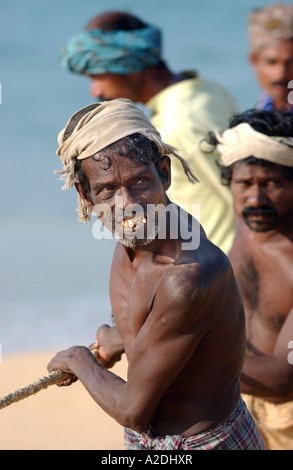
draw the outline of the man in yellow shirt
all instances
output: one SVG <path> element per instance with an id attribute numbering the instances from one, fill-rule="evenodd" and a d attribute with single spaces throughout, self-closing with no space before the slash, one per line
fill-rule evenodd
<path id="1" fill-rule="evenodd" d="M 180 168 L 176 164 L 172 165 L 172 185 L 168 193 L 173 201 L 192 212 L 192 205 L 200 205 L 200 221 L 209 239 L 227 254 L 232 244 L 235 232 L 231 193 L 221 184 L 217 153 L 206 153 L 201 150 L 200 144 L 210 130 L 226 128 L 229 120 L 236 110 L 235 102 L 229 93 L 217 83 L 206 81 L 195 72 L 174 74 L 162 59 L 161 32 L 157 27 L 147 24 L 130 14 L 118 12 L 107 12 L 92 19 L 83 32 L 68 40 L 62 51 L 61 61 L 63 66 L 70 71 L 88 76 L 91 80 L 91 96 L 104 101 L 123 97 L 144 105 L 150 110 L 152 123 L 159 131 L 163 139 L 169 141 L 189 163 L 201 182 L 189 188 L 181 175 Z"/>

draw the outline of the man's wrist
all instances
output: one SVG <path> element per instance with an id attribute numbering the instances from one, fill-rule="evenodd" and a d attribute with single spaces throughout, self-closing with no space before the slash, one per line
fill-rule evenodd
<path id="1" fill-rule="evenodd" d="M 94 360 L 94 356 L 88 348 L 84 346 L 74 346 L 69 349 L 68 364 L 73 373 L 77 375 L 81 365 L 83 365 L 85 361 L 92 360 Z"/>

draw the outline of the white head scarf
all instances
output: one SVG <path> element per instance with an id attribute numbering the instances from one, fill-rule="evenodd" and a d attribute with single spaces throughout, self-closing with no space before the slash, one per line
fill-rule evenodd
<path id="1" fill-rule="evenodd" d="M 215 134 L 219 143 L 217 147 L 221 155 L 221 160 L 224 166 L 227 166 L 251 156 L 269 161 L 276 164 L 293 167 L 293 137 L 270 137 L 253 129 L 248 123 L 242 123 L 232 128 L 225 130 L 221 136 L 217 130 Z"/>

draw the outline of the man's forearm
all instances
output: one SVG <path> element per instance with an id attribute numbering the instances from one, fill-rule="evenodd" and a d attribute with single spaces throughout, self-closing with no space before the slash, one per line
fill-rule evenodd
<path id="1" fill-rule="evenodd" d="M 116 413 L 119 410 L 123 410 L 124 406 L 119 406 L 120 399 L 123 395 L 122 391 L 126 384 L 124 380 L 101 366 L 87 348 L 81 347 L 74 347 L 71 354 L 68 357 L 68 365 L 72 371 L 78 378 L 98 405 L 108 414 L 114 418 L 117 422 L 123 423 L 123 413 L 120 411 Z"/>
<path id="2" fill-rule="evenodd" d="M 252 355 L 246 355 L 246 356 L 241 376 L 241 389 L 242 393 L 264 398 L 266 400 L 275 403 L 281 403 L 293 399 L 293 382 L 292 385 L 292 392 L 288 386 L 288 377 L 284 371 L 287 367 L 287 363 L 284 368 L 276 357 L 262 355 L 258 356 Z"/>

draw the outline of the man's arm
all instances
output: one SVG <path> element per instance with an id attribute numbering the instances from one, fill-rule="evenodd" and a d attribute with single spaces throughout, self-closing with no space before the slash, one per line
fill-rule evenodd
<path id="1" fill-rule="evenodd" d="M 242 372 L 241 381 L 241 388 L 243 393 L 261 397 L 274 403 L 282 403 L 293 400 L 293 364 L 289 363 L 288 359 L 289 351 L 288 346 L 289 342 L 293 340 L 293 306 L 281 330 L 276 343 L 274 352 L 272 356 L 260 355 L 253 355 L 247 354 L 245 360 Z"/>
<path id="2" fill-rule="evenodd" d="M 182 267 L 176 267 L 179 273 L 166 281 L 162 281 L 158 291 L 151 311 L 135 339 L 129 360 L 128 377 L 127 382 L 101 366 L 86 347 L 74 347 L 57 355 L 48 366 L 49 371 L 59 369 L 72 373 L 78 377 L 95 401 L 111 416 L 120 424 L 140 432 L 145 432 L 157 413 L 157 409 L 162 397 L 191 357 L 207 330 L 207 320 L 202 308 L 200 296 L 197 296 L 196 286 L 186 287 L 186 276 L 182 276 Z"/>
<path id="3" fill-rule="evenodd" d="M 124 352 L 124 346 L 121 338 L 116 327 L 111 327 L 108 325 L 104 324 L 97 330 L 96 337 L 96 341 L 88 348 L 93 351 L 96 350 L 98 351 L 93 354 L 99 362 L 104 368 L 108 369 L 113 367 L 115 363 L 121 360 L 121 356 Z"/>

